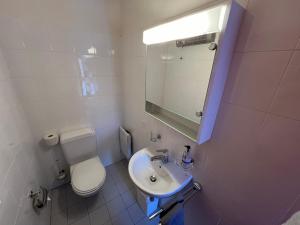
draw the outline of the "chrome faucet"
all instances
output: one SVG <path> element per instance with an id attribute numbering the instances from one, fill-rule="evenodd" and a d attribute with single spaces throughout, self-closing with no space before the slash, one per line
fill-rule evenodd
<path id="1" fill-rule="evenodd" d="M 160 149 L 158 150 L 155 151 L 159 153 L 164 153 L 162 154 L 156 155 L 151 157 L 150 161 L 151 159 L 151 161 L 160 160 L 161 160 L 163 164 L 168 163 L 169 159 L 168 154 L 168 149 Z"/>

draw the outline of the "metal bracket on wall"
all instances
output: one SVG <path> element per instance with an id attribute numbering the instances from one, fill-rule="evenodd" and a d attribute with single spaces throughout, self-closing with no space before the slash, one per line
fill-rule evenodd
<path id="1" fill-rule="evenodd" d="M 151 132 L 150 135 L 150 141 L 153 142 L 158 142 L 156 141 L 161 140 L 161 135 L 160 134 L 154 135 L 153 136 L 153 132 Z"/>
<path id="2" fill-rule="evenodd" d="M 36 191 L 30 191 L 29 196 L 32 200 L 32 204 L 34 211 L 38 212 L 39 210 L 40 209 L 47 205 L 47 201 L 48 201 L 52 200 L 48 197 L 48 190 L 45 188 L 41 187 Z"/>
<path id="3" fill-rule="evenodd" d="M 194 114 L 198 117 L 202 117 L 203 116 L 203 112 L 201 111 L 197 112 Z"/>
<path id="4" fill-rule="evenodd" d="M 210 45 L 208 47 L 208 49 L 212 51 L 217 49 L 217 44 L 214 42 L 210 43 Z"/>

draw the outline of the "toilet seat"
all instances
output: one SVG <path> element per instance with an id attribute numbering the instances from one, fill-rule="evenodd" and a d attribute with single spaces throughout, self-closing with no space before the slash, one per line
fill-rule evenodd
<path id="1" fill-rule="evenodd" d="M 106 174 L 105 169 L 100 160 L 97 156 L 81 162 L 80 162 L 71 166 L 70 170 L 71 176 L 71 184 L 74 191 L 75 192 L 79 195 L 84 196 L 89 196 L 95 193 L 100 189 L 103 184 L 105 180 Z"/>

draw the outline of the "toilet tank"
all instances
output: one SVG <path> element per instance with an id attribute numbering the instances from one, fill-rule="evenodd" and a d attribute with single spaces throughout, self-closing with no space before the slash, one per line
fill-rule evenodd
<path id="1" fill-rule="evenodd" d="M 93 157 L 97 155 L 97 144 L 95 130 L 91 128 L 83 128 L 85 129 L 80 129 L 62 133 L 60 136 L 60 141 L 64 155 L 68 164 L 71 165 L 88 159 Z"/>

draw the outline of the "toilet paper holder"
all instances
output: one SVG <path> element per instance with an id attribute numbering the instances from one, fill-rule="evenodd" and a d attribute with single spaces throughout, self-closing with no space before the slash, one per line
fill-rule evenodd
<path id="1" fill-rule="evenodd" d="M 50 147 L 53 146 L 57 145 L 59 142 L 59 137 L 57 133 L 50 133 L 52 132 L 48 133 L 45 136 L 44 134 L 43 140 L 46 145 Z"/>

